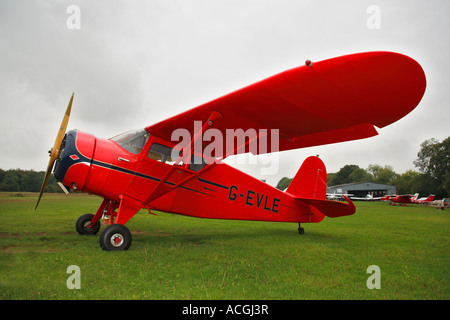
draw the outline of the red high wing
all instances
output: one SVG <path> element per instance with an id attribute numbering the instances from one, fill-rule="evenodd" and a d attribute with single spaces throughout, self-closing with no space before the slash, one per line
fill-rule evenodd
<path id="1" fill-rule="evenodd" d="M 223 117 L 214 122 L 214 128 L 219 129 L 225 137 L 226 129 L 261 130 L 279 129 L 279 151 L 365 138 L 377 135 L 376 126 L 381 128 L 398 120 L 413 110 L 419 103 L 425 91 L 426 83 L 425 75 L 420 65 L 414 60 L 404 55 L 390 52 L 366 52 L 338 57 L 294 68 L 273 76 L 146 128 L 146 130 L 166 140 L 171 140 L 171 134 L 175 129 L 182 128 L 189 130 L 193 136 L 193 121 L 206 121 L 213 111 L 219 112 Z"/>

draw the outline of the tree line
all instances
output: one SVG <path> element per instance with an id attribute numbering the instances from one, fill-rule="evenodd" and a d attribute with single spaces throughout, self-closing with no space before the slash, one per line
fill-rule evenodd
<path id="1" fill-rule="evenodd" d="M 39 192 L 46 172 L 42 171 L 38 172 L 33 170 L 28 170 L 16 169 L 4 170 L 0 169 L 0 191 L 13 192 Z M 56 180 L 52 175 L 46 188 L 46 192 L 63 192 L 57 184 Z"/>
<path id="2" fill-rule="evenodd" d="M 372 164 L 365 169 L 355 165 L 345 165 L 337 173 L 327 173 L 327 186 L 333 186 L 350 183 L 365 182 L 371 182 L 384 184 L 395 185 L 397 189 L 397 194 L 410 194 L 419 193 L 424 196 L 431 194 L 435 194 L 437 199 L 450 196 L 450 136 L 441 142 L 433 138 L 424 141 L 420 146 L 420 150 L 417 155 L 418 157 L 413 163 L 417 170 L 409 170 L 402 174 L 399 174 L 394 171 L 392 166 L 387 165 L 383 166 Z M 283 177 L 277 184 L 278 189 L 283 190 L 288 187 L 293 178 Z"/>

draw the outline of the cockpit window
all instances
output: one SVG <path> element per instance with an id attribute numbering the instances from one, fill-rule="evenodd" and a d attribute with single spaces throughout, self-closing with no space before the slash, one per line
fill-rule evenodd
<path id="1" fill-rule="evenodd" d="M 132 130 L 118 135 L 114 137 L 110 138 L 110 140 L 114 141 L 120 145 L 124 149 L 134 154 L 139 154 L 142 150 L 150 135 L 145 129 L 140 130 Z"/>

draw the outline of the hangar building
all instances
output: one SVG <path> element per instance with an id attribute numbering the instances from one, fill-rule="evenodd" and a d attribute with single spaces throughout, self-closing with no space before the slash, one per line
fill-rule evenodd
<path id="1" fill-rule="evenodd" d="M 392 195 L 396 194 L 396 187 L 391 185 L 382 184 L 370 182 L 360 182 L 356 183 L 352 183 L 333 186 L 327 188 L 327 193 L 346 194 L 351 194 L 356 197 L 364 197 L 370 193 L 373 197 L 381 197 L 387 195 Z"/>

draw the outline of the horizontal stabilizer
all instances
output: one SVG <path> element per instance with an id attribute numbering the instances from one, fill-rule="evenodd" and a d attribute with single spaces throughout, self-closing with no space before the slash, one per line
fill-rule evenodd
<path id="1" fill-rule="evenodd" d="M 352 201 L 347 197 L 343 196 L 348 203 L 340 202 L 341 201 L 325 200 L 309 199 L 295 198 L 299 201 L 301 201 L 310 205 L 326 216 L 332 218 L 344 216 L 351 215 L 355 213 L 356 209 Z"/>

